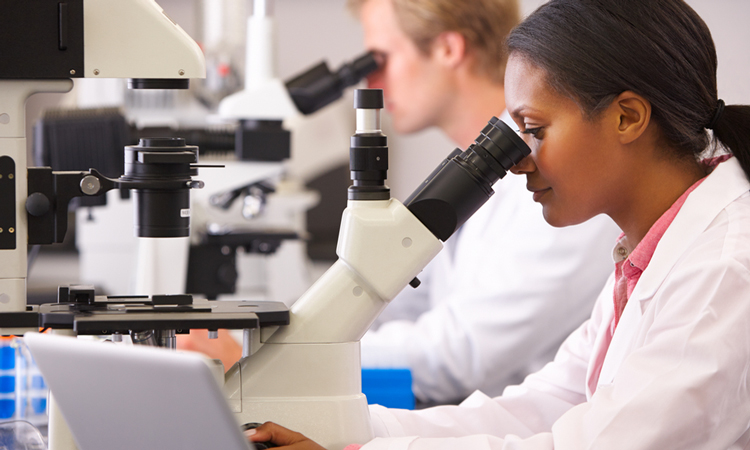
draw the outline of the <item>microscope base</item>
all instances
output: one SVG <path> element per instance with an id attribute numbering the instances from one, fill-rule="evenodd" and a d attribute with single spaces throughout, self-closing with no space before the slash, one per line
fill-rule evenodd
<path id="1" fill-rule="evenodd" d="M 301 433 L 330 450 L 340 450 L 352 443 L 366 443 L 373 437 L 366 397 L 361 392 L 361 376 L 359 342 L 331 344 L 264 344 L 251 358 L 244 358 L 232 367 L 226 376 L 225 388 L 230 406 L 240 424 L 271 421 Z"/>

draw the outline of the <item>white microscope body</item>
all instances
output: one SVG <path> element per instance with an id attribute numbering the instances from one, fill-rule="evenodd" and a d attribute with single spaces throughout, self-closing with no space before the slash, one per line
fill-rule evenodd
<path id="1" fill-rule="evenodd" d="M 154 0 L 81 0 L 62 3 L 41 0 L 7 3 L 2 9 L 4 31 L 11 30 L 17 38 L 6 44 L 9 54 L 17 59 L 8 62 L 0 76 L 0 173 L 4 181 L 1 218 L 4 237 L 0 250 L 0 331 L 7 335 L 39 330 L 37 326 L 24 319 L 27 311 L 26 296 L 28 225 L 27 214 L 28 187 L 25 125 L 25 102 L 30 95 L 42 92 L 67 92 L 74 86 L 71 77 L 106 78 L 126 78 L 159 87 L 186 87 L 189 79 L 205 77 L 205 62 L 200 48 L 182 29 L 168 18 Z M 51 450 L 74 449 L 75 444 L 58 410 L 52 405 L 50 413 L 49 438 Z M 36 54 L 39 49 L 27 47 L 41 40 L 50 53 Z M 33 65 L 36 60 L 43 60 L 43 65 Z"/>
<path id="2" fill-rule="evenodd" d="M 388 198 L 379 200 L 350 200 L 343 215 L 337 250 L 338 260 L 293 306 L 290 324 L 267 336 L 271 330 L 260 329 L 261 336 L 252 336 L 253 331 L 246 332 L 245 350 L 249 356 L 233 367 L 227 375 L 226 387 L 229 393 L 230 406 L 238 415 L 239 422 L 272 421 L 302 432 L 328 449 L 340 449 L 351 443 L 363 443 L 373 438 L 366 399 L 361 390 L 360 339 L 385 307 L 422 269 L 442 248 L 442 243 L 398 200 Z M 379 122 L 371 124 L 358 123 L 358 133 L 380 133 Z M 363 110 L 372 114 L 379 114 L 374 110 Z"/>
<path id="3" fill-rule="evenodd" d="M 387 164 L 387 143 L 380 130 L 379 110 L 382 106 L 382 90 L 359 90 L 354 92 L 357 111 L 357 132 L 352 138 L 350 157 L 353 186 L 349 188 L 349 202 L 342 219 L 337 249 L 338 261 L 292 306 L 289 325 L 276 329 L 246 330 L 243 349 L 243 358 L 228 371 L 225 386 L 230 404 L 240 423 L 273 421 L 302 433 L 329 450 L 339 450 L 352 443 L 364 443 L 373 438 L 366 398 L 361 391 L 360 339 L 389 302 L 408 284 L 418 285 L 417 275 L 442 248 L 442 243 L 492 195 L 491 185 L 505 174 L 506 170 L 530 152 L 521 139 L 494 117 L 474 144 L 464 152 L 455 150 L 404 204 L 391 198 L 385 183 Z"/>
<path id="4" fill-rule="evenodd" d="M 360 339 L 385 307 L 422 269 L 442 248 L 441 242 L 399 201 L 392 199 L 373 201 L 350 201 L 343 217 L 337 252 L 339 259 L 293 306 L 290 325 L 280 328 L 270 336 L 264 336 L 265 329 L 261 329 L 261 336 L 246 336 L 246 347 L 253 356 L 243 359 L 228 372 L 226 382 L 230 403 L 240 422 L 273 421 L 303 433 L 328 449 L 340 449 L 351 443 L 364 443 L 373 438 L 366 399 L 361 390 Z"/>
<path id="5" fill-rule="evenodd" d="M 293 305 L 289 325 L 245 330 L 242 360 L 227 372 L 225 388 L 239 423 L 273 421 L 301 432 L 332 450 L 373 438 L 366 401 L 361 391 L 359 340 L 390 300 L 409 283 L 415 284 L 417 274 L 440 250 L 444 241 L 492 195 L 492 184 L 530 151 L 521 139 L 495 118 L 466 152 L 455 150 L 404 204 L 392 199 L 385 183 L 387 167 L 386 137 L 380 132 L 379 111 L 382 106 L 382 91 L 361 90 L 354 94 L 357 110 L 357 132 L 352 138 L 350 161 L 354 185 L 349 190 L 349 205 L 343 216 L 337 251 L 340 259 Z M 33 80 L 33 70 L 13 77 L 0 70 L 0 192 L 8 198 L 0 199 L 2 227 L 7 234 L 0 237 L 0 329 L 4 335 L 36 330 L 34 325 L 14 326 L 16 316 L 26 311 L 27 182 L 24 107 L 25 98 L 37 92 L 65 92 L 73 86 L 68 76 L 133 78 L 138 85 L 173 86 L 205 74 L 204 58 L 194 41 L 162 13 L 154 0 L 80 0 L 82 8 L 76 13 L 86 22 L 85 40 L 80 25 L 82 68 L 48 76 L 49 80 Z M 57 408 L 51 406 L 49 438 L 50 450 L 74 450 L 75 444 Z M 25 11 L 26 3 L 9 9 Z M 81 182 L 81 192 L 92 187 Z M 60 31 L 61 41 L 70 29 Z M 23 48 L 23 41 L 11 43 Z"/>
<path id="6" fill-rule="evenodd" d="M 4 227 L 6 235 L 14 235 L 13 248 L 0 248 L 0 312 L 21 312 L 26 310 L 27 240 L 26 200 L 27 194 L 25 116 L 25 102 L 28 97 L 38 92 L 67 92 L 74 86 L 69 77 L 108 78 L 124 78 L 150 80 L 180 80 L 186 83 L 191 78 L 205 78 L 205 63 L 200 48 L 182 29 L 168 18 L 154 0 L 80 0 L 80 11 L 59 12 L 61 23 L 78 15 L 82 17 L 85 34 L 79 29 L 82 41 L 78 49 L 71 43 L 62 43 L 64 33 L 74 34 L 73 25 L 70 30 L 61 28 L 60 48 L 66 47 L 65 52 L 81 52 L 82 68 L 71 68 L 65 73 L 37 76 L 22 74 L 11 79 L 0 78 L 0 157 L 8 157 L 14 162 L 15 172 L 11 176 L 15 192 L 14 213 L 15 223 Z M 20 3 L 13 10 L 34 9 L 31 5 Z M 59 11 L 57 3 L 46 2 L 54 8 L 52 16 Z M 3 333 L 15 332 L 3 326 Z M 29 54 L 28 59 L 35 60 L 37 55 Z M 6 181 L 10 173 L 4 173 Z"/>

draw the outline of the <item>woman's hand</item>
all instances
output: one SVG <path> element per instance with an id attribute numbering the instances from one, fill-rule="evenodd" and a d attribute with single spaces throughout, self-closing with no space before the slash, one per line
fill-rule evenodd
<path id="1" fill-rule="evenodd" d="M 285 428 L 272 422 L 267 422 L 258 427 L 244 431 L 245 434 L 251 442 L 265 442 L 269 441 L 278 446 L 292 450 L 325 450 L 324 448 L 303 435 Z"/>

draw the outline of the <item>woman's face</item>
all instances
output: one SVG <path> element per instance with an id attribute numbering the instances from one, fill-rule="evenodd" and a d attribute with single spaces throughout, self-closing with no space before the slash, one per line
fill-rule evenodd
<path id="1" fill-rule="evenodd" d="M 527 189 L 532 192 L 534 201 L 541 203 L 546 221 L 554 226 L 565 226 L 580 223 L 600 213 L 611 214 L 621 201 L 620 193 L 627 187 L 628 164 L 619 148 L 616 132 L 618 124 L 611 107 L 592 121 L 587 120 L 579 106 L 571 99 L 560 94 L 548 84 L 545 71 L 528 62 L 521 56 L 513 54 L 509 59 L 505 79 L 506 105 L 511 116 L 518 125 L 524 139 L 532 150 L 532 154 L 510 171 L 527 176 Z"/>

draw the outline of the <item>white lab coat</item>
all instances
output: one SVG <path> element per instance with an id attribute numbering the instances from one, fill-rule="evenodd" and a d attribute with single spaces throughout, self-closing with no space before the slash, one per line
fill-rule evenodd
<path id="1" fill-rule="evenodd" d="M 421 436 L 425 438 L 377 439 L 363 449 L 535 449 L 608 449 L 750 449 L 750 237 L 750 185 L 734 157 L 718 166 L 689 197 L 660 241 L 652 259 L 633 292 L 610 344 L 594 395 L 586 387 L 598 351 L 603 351 L 602 340 L 613 315 L 613 278 L 606 284 L 590 319 L 567 339 L 552 362 L 517 386 L 507 388 L 502 397 L 491 399 L 477 392 L 459 406 L 445 406 L 414 412 L 372 407 L 373 425 L 378 436 Z"/>
<path id="2" fill-rule="evenodd" d="M 476 389 L 498 396 L 506 385 L 520 383 L 527 374 L 537 370 L 552 359 L 563 340 L 588 317 L 598 294 L 612 269 L 609 252 L 621 230 L 607 217 L 601 216 L 579 226 L 555 229 L 544 221 L 540 205 L 533 202 L 524 177 L 509 174 L 495 184 L 495 195 L 446 244 L 445 248 L 419 276 L 423 285 L 416 289 L 408 287 L 385 310 L 383 316 L 392 319 L 400 314 L 405 320 L 389 320 L 363 337 L 361 350 L 363 367 L 409 367 L 412 371 L 414 392 L 419 400 L 440 402 L 461 401 Z M 411 315 L 402 310 L 413 308 Z"/>

